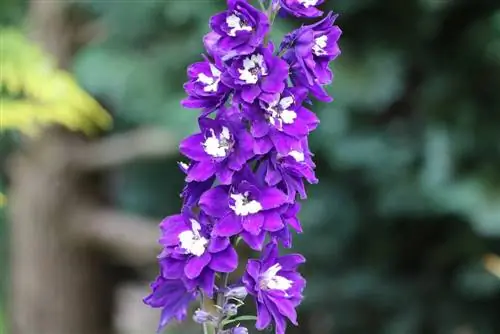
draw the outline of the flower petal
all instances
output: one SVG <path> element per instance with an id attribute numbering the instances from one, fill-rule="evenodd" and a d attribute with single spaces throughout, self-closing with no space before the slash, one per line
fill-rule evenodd
<path id="1" fill-rule="evenodd" d="M 232 246 L 228 246 L 224 251 L 212 254 L 212 259 L 209 265 L 211 269 L 217 272 L 221 272 L 228 273 L 233 271 L 237 268 L 238 264 L 238 256 L 236 252 Z"/>
<path id="2" fill-rule="evenodd" d="M 229 188 L 226 186 L 218 186 L 205 192 L 201 197 L 199 201 L 199 205 L 204 212 L 210 216 L 217 218 L 223 217 L 230 209 L 228 205 L 228 192 Z"/>
<path id="3" fill-rule="evenodd" d="M 281 190 L 272 187 L 268 187 L 261 190 L 260 196 L 258 200 L 261 204 L 264 210 L 267 210 L 277 208 L 286 203 L 287 197 Z"/>
<path id="4" fill-rule="evenodd" d="M 252 214 L 241 218 L 241 223 L 243 227 L 244 230 L 247 231 L 253 235 L 258 235 L 262 231 L 262 227 L 264 223 L 265 217 L 263 213 L 255 213 L 257 214 Z"/>
<path id="5" fill-rule="evenodd" d="M 211 256 L 209 252 L 205 252 L 204 254 L 198 257 L 199 256 L 194 256 L 189 259 L 184 269 L 184 272 L 187 278 L 192 279 L 198 277 L 207 264 L 211 261 Z"/>
<path id="6" fill-rule="evenodd" d="M 241 223 L 241 219 L 233 214 L 228 214 L 215 224 L 213 231 L 213 235 L 224 237 L 230 237 L 235 235 L 241 232 L 243 228 Z"/>
<path id="7" fill-rule="evenodd" d="M 204 161 L 193 163 L 191 167 L 189 168 L 187 176 L 186 181 L 189 182 L 195 181 L 200 182 L 208 180 L 210 177 L 214 175 L 216 169 L 215 166 L 216 165 L 209 160 L 204 160 Z"/>
<path id="8" fill-rule="evenodd" d="M 241 236 L 248 246 L 254 250 L 258 251 L 262 250 L 262 248 L 265 238 L 266 233 L 262 232 L 258 235 L 253 235 L 245 231 L 241 232 Z"/>
<path id="9" fill-rule="evenodd" d="M 268 327 L 270 324 L 272 319 L 270 314 L 268 310 L 264 304 L 262 303 L 257 303 L 257 320 L 255 325 L 257 330 L 261 331 Z"/>
<path id="10" fill-rule="evenodd" d="M 188 137 L 181 141 L 179 148 L 181 153 L 187 157 L 193 160 L 197 161 L 201 161 L 209 158 L 209 157 L 204 150 L 202 144 L 204 141 L 204 136 L 200 133 Z"/>
<path id="11" fill-rule="evenodd" d="M 284 226 L 284 224 L 279 213 L 273 210 L 274 211 L 266 212 L 265 215 L 265 219 L 264 223 L 263 228 L 267 231 L 273 232 L 281 230 Z"/>

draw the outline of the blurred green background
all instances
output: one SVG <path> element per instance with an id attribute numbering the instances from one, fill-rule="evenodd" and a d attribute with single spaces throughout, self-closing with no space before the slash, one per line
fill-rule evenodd
<path id="1" fill-rule="evenodd" d="M 316 103 L 313 108 L 321 120 L 321 125 L 311 138 L 320 184 L 309 188 L 309 198 L 304 204 L 301 216 L 305 234 L 295 237 L 295 249 L 308 257 L 303 273 L 308 279 L 306 298 L 301 309 L 301 326 L 289 333 L 384 334 L 500 334 L 500 268 L 494 255 L 500 253 L 500 0 L 328 0 L 322 8 L 340 13 L 338 22 L 344 33 L 341 40 L 342 56 L 334 63 L 335 83 L 329 88 L 336 100 L 331 104 Z M 81 1 L 70 2 L 76 16 L 98 23 L 101 35 L 75 52 L 70 68 L 81 85 L 107 108 L 115 118 L 112 132 L 122 132 L 144 124 L 159 125 L 179 139 L 196 130 L 196 111 L 181 109 L 179 102 L 184 96 L 182 86 L 187 65 L 200 59 L 202 48 L 201 38 L 208 30 L 208 18 L 225 7 L 223 0 Z M 121 181 L 111 190 L 115 205 L 125 210 L 159 219 L 178 210 L 182 177 L 176 166 L 178 155 L 161 161 L 132 163 L 112 171 Z M 5 0 L 0 3 L 0 23 L 25 28 L 27 1 Z M 282 35 L 300 24 L 296 19 L 278 20 L 273 31 L 277 43 Z M 5 219 L 0 218 L 0 254 L 6 255 Z M 14 148 L 4 135 L 0 147 L 2 158 Z M 4 284 L 8 270 L 1 270 L 0 282 Z M 4 255 L 0 268 L 7 268 Z"/>

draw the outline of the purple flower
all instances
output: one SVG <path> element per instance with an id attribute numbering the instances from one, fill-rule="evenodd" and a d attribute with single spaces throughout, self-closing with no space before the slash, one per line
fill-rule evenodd
<path id="1" fill-rule="evenodd" d="M 222 76 L 222 82 L 237 91 L 237 97 L 248 103 L 252 103 L 263 93 L 273 94 L 280 93 L 285 89 L 285 82 L 288 76 L 289 67 L 286 61 L 273 55 L 274 47 L 271 43 L 268 47 L 259 47 L 254 53 L 244 56 L 234 58 L 227 70 Z"/>
<path id="2" fill-rule="evenodd" d="M 291 78 L 295 85 L 308 87 L 313 95 L 317 98 L 323 101 L 330 101 L 331 99 L 322 86 L 332 83 L 333 77 L 332 73 L 329 67 L 329 63 L 337 57 L 340 53 L 338 42 L 342 32 L 338 26 L 334 25 L 337 16 L 330 12 L 324 19 L 312 25 L 304 26 L 285 36 L 280 48 L 281 51 L 288 50 L 284 55 L 284 59 L 291 65 Z"/>
<path id="3" fill-rule="evenodd" d="M 287 196 L 280 190 L 276 188 L 264 186 L 259 184 L 251 172 L 247 172 L 237 176 L 231 186 L 218 186 L 209 190 L 203 194 L 199 202 L 200 208 L 207 214 L 218 219 L 213 230 L 213 235 L 220 237 L 230 237 L 239 234 L 250 247 L 256 250 L 260 250 L 264 241 L 267 232 L 276 232 L 282 230 L 285 226 L 281 217 L 280 212 L 285 206 Z"/>
<path id="4" fill-rule="evenodd" d="M 324 0 L 279 0 L 281 6 L 286 12 L 291 14 L 297 17 L 315 17 L 322 16 L 323 12 L 314 7 L 317 6 L 324 2 Z"/>
<path id="5" fill-rule="evenodd" d="M 228 238 L 222 237 L 210 237 L 213 225 L 209 218 L 201 212 L 198 216 L 184 212 L 184 213 L 167 217 L 160 224 L 162 235 L 159 243 L 164 247 L 163 251 L 159 256 L 163 277 L 170 279 L 186 278 L 186 285 L 194 288 L 200 286 L 210 297 L 213 292 L 215 272 L 232 272 L 237 268 L 238 257 Z"/>
<path id="6" fill-rule="evenodd" d="M 259 167 L 259 172 L 264 178 L 266 182 L 269 186 L 277 186 L 287 192 L 287 201 L 293 203 L 298 192 L 302 200 L 307 198 L 304 184 L 304 180 L 311 184 L 315 184 L 319 182 L 314 173 L 315 165 L 312 159 L 312 155 L 308 148 L 308 144 L 306 138 L 297 146 L 292 148 L 286 155 L 282 155 L 273 150 L 263 161 Z"/>
<path id="7" fill-rule="evenodd" d="M 192 165 L 187 171 L 187 182 L 195 181 L 200 182 L 208 180 L 215 174 L 222 184 L 227 184 L 231 183 L 234 172 L 239 171 L 246 163 L 250 159 L 254 156 L 253 151 L 253 140 L 240 118 L 238 114 L 226 112 L 224 115 L 215 119 L 205 118 L 201 118 L 199 122 L 201 133 L 193 135 L 183 140 L 180 145 L 180 152 L 193 161 Z"/>
<path id="8" fill-rule="evenodd" d="M 262 94 L 258 103 L 247 108 L 249 116 L 252 121 L 251 132 L 255 140 L 254 150 L 256 154 L 267 154 L 274 146 L 280 154 L 285 155 L 289 153 L 294 147 L 298 146 L 301 140 L 317 127 L 319 121 L 315 114 L 301 105 L 309 92 L 304 88 L 291 88 L 286 90 L 281 94 Z"/>
<path id="9" fill-rule="evenodd" d="M 144 299 L 144 303 L 155 308 L 162 308 L 161 316 L 158 331 L 159 332 L 174 318 L 180 321 L 185 320 L 187 313 L 187 309 L 190 303 L 196 298 L 196 294 L 195 290 L 188 290 L 182 280 L 178 279 L 167 279 L 159 275 L 151 285 L 152 293 Z"/>
<path id="10" fill-rule="evenodd" d="M 211 34 L 209 39 L 214 40 L 212 50 L 221 56 L 224 61 L 239 55 L 246 55 L 250 54 L 263 43 L 265 37 L 269 30 L 269 21 L 266 15 L 252 6 L 245 0 L 228 0 L 228 10 L 213 16 L 210 21 L 210 25 L 213 30 L 219 37 L 215 39 L 215 34 Z"/>
<path id="11" fill-rule="evenodd" d="M 189 108 L 203 108 L 203 114 L 207 114 L 209 113 L 224 103 L 229 93 L 230 89 L 221 82 L 221 77 L 223 69 L 223 65 L 217 56 L 215 59 L 215 64 L 206 58 L 205 61 L 195 63 L 189 66 L 187 72 L 190 80 L 184 85 L 184 89 L 189 96 L 181 102 L 182 106 Z"/>
<path id="12" fill-rule="evenodd" d="M 243 282 L 249 293 L 254 296 L 257 306 L 257 316 L 256 329 L 262 330 L 269 326 L 272 320 L 274 321 L 276 334 L 284 334 L 286 329 L 286 317 L 295 325 L 297 325 L 297 316 L 295 308 L 299 305 L 303 297 L 302 294 L 306 282 L 296 270 L 299 265 L 306 262 L 302 255 L 296 254 L 287 255 L 279 257 L 277 245 L 274 243 L 269 243 L 266 247 L 260 260 L 249 260 L 246 272 L 243 277 Z"/>

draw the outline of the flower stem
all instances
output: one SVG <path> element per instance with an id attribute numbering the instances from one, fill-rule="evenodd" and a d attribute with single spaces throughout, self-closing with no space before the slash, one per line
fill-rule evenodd
<path id="1" fill-rule="evenodd" d="M 205 309 L 205 297 L 203 291 L 200 290 L 200 309 L 203 310 Z M 212 334 L 212 331 L 210 327 L 209 329 L 209 325 L 205 322 L 202 326 L 203 326 L 203 334 Z"/>
<path id="2" fill-rule="evenodd" d="M 221 285 L 217 294 L 217 305 L 220 313 L 220 311 L 224 306 L 225 300 L 225 296 L 224 298 L 225 291 L 228 285 L 229 277 L 229 273 L 223 273 L 221 276 Z M 220 318 L 219 323 L 216 328 L 216 333 L 220 333 L 222 330 L 222 325 L 221 325 L 223 318 L 222 313 Z"/>
<path id="3" fill-rule="evenodd" d="M 258 0 L 258 2 L 262 11 L 266 11 L 265 5 L 264 4 L 264 0 Z"/>

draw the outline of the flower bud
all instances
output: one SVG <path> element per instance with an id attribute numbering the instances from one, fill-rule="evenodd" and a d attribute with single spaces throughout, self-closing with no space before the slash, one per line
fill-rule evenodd
<path id="1" fill-rule="evenodd" d="M 235 316 L 238 312 L 238 308 L 236 304 L 230 303 L 228 303 L 224 305 L 223 310 L 223 314 L 230 317 Z"/>
<path id="2" fill-rule="evenodd" d="M 208 312 L 207 312 L 203 310 L 199 309 L 195 311 L 193 315 L 193 319 L 196 323 L 201 324 L 205 323 L 210 322 L 214 323 L 216 320 L 216 318 Z"/>
<path id="3" fill-rule="evenodd" d="M 234 334 L 248 334 L 249 332 L 247 328 L 243 327 L 237 327 L 233 328 L 231 333 Z"/>
<path id="4" fill-rule="evenodd" d="M 232 288 L 225 292 L 225 297 L 228 298 L 236 298 L 241 300 L 245 299 L 248 293 L 245 287 L 241 286 L 237 286 Z"/>

